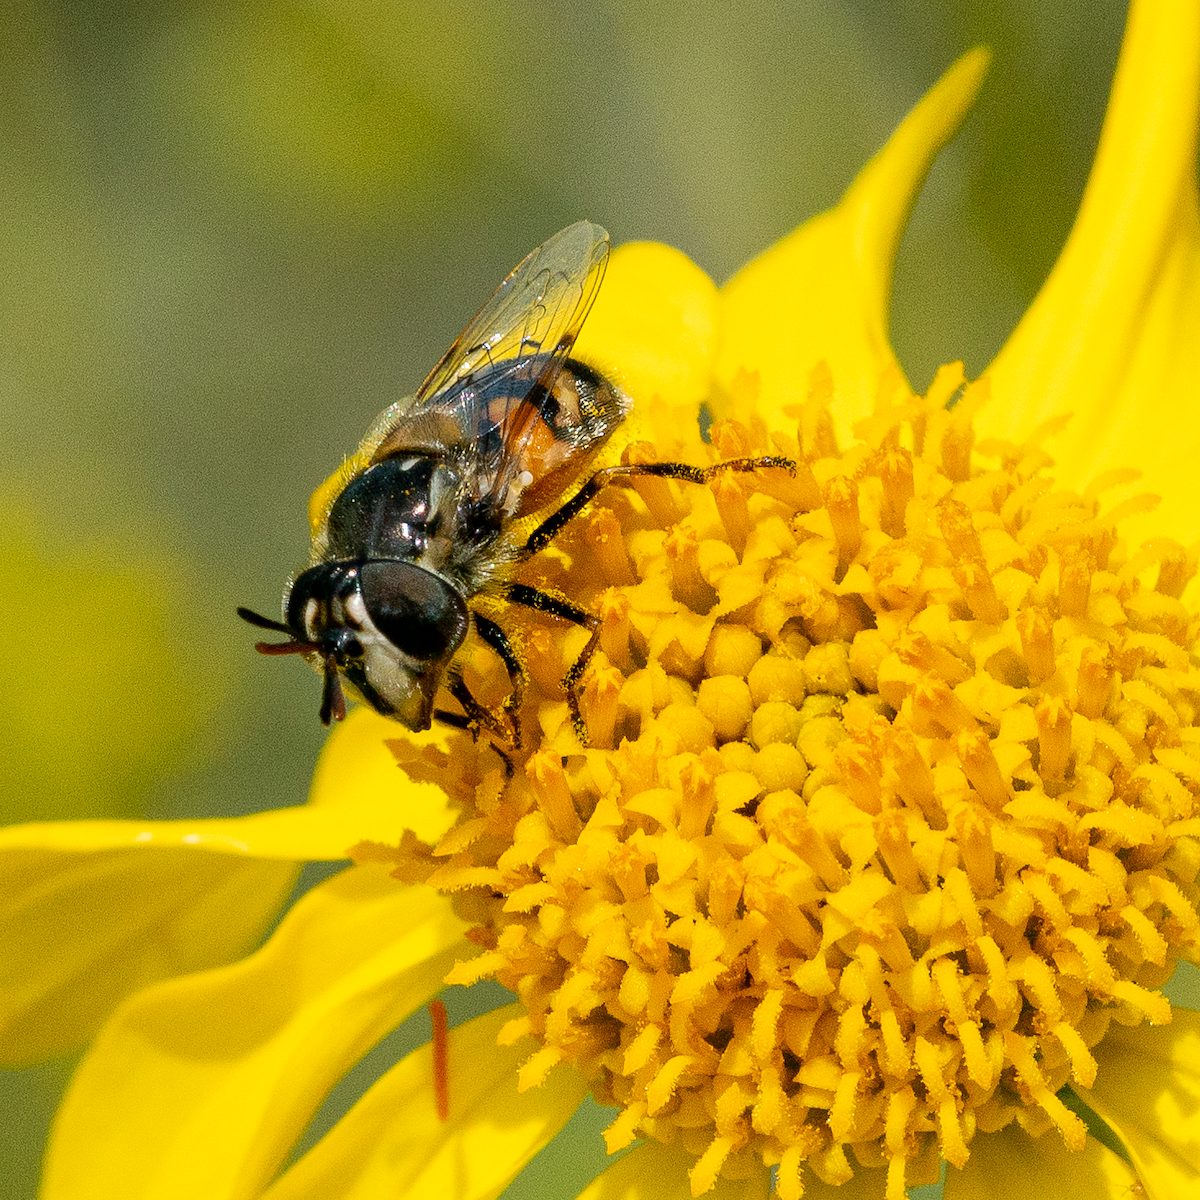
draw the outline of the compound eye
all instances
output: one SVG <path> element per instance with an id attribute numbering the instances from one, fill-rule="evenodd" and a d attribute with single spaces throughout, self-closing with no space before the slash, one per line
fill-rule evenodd
<path id="1" fill-rule="evenodd" d="M 345 566 L 325 563 L 316 565 L 302 572 L 291 585 L 286 604 L 286 620 L 294 637 L 300 640 L 315 639 L 320 640 L 326 631 L 326 614 L 331 600 L 345 584 L 347 573 Z"/>
<path id="2" fill-rule="evenodd" d="M 377 561 L 364 564 L 360 571 L 362 595 L 371 620 L 382 635 L 398 649 L 414 659 L 431 662 L 448 658 L 465 639 L 468 625 L 467 610 L 462 596 L 448 583 L 433 573 L 409 563 L 389 561 Z"/>

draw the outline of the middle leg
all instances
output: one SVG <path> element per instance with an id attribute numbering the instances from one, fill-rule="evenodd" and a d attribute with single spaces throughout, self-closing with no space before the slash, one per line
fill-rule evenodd
<path id="1" fill-rule="evenodd" d="M 598 646 L 602 623 L 600 617 L 561 597 L 521 583 L 510 583 L 502 594 L 509 602 L 554 616 L 585 628 L 590 635 L 582 650 L 570 667 L 562 680 L 573 728 L 581 744 L 586 747 L 588 743 L 587 727 L 581 709 L 577 689 L 583 674 Z"/>

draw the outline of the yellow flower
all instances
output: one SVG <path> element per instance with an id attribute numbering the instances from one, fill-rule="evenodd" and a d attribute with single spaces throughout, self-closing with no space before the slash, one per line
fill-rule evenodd
<path id="1" fill-rule="evenodd" d="M 560 682 L 584 635 L 532 618 L 521 632 L 531 680 L 512 772 L 487 744 L 453 732 L 414 738 L 365 710 L 352 715 L 329 742 L 308 806 L 236 820 L 159 824 L 81 823 L 4 831 L 2 1043 L 11 1059 L 70 1049 L 99 1029 L 58 1114 L 43 1193 L 63 1197 L 493 1197 L 554 1137 L 588 1090 L 615 1107 L 610 1150 L 637 1144 L 583 1193 L 588 1199 L 765 1196 L 896 1200 L 944 1163 L 950 1200 L 1019 1195 L 1029 1188 L 1068 1198 L 1191 1195 L 1200 1176 L 1200 1015 L 1162 990 L 1200 952 L 1200 628 L 1189 586 L 1190 388 L 1200 367 L 1200 220 L 1194 178 L 1200 75 L 1200 12 L 1191 0 L 1134 3 L 1101 150 L 1063 259 L 995 364 L 973 385 L 944 367 L 925 397 L 913 396 L 885 336 L 891 263 L 907 212 L 931 160 L 966 111 L 984 70 L 983 55 L 968 55 L 926 96 L 833 210 L 807 223 L 719 289 L 682 256 L 660 245 L 617 253 L 579 352 L 613 374 L 637 401 L 626 458 L 703 462 L 784 453 L 798 470 L 722 474 L 707 488 L 649 478 L 608 491 L 530 566 L 530 582 L 566 591 L 604 617 L 599 651 L 583 682 L 591 746 L 575 742 Z M 393 1066 L 321 1141 L 290 1165 L 289 1154 L 325 1093 L 381 1037 L 442 987 L 494 976 L 518 1002 L 453 1029 L 449 1040 L 449 1112 L 440 1118 L 429 1046 Z M 243 957 L 291 886 L 293 863 L 354 860 L 294 904 L 261 949 Z M 474 692 L 496 700 L 504 674 L 485 654 L 466 663 Z M 1131 464 L 1165 497 L 1153 516 L 1139 497 L 1125 498 Z M 695 432 L 705 403 L 716 417 L 711 445 Z"/>

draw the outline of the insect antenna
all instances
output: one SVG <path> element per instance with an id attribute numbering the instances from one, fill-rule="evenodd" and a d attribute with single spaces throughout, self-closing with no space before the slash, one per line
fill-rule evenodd
<path id="1" fill-rule="evenodd" d="M 281 622 L 261 615 L 243 606 L 238 606 L 236 610 L 238 617 L 259 628 L 290 635 L 291 631 L 287 625 Z"/>
<path id="2" fill-rule="evenodd" d="M 345 698 L 340 683 L 335 654 L 327 654 L 324 659 L 325 667 L 322 701 L 319 715 L 323 725 L 329 726 L 332 720 L 341 721 L 345 718 L 346 712 Z"/>
<path id="3" fill-rule="evenodd" d="M 322 651 L 322 647 L 314 642 L 294 640 L 286 643 L 273 643 L 259 642 L 255 643 L 255 650 L 265 655 L 282 655 L 300 653 L 304 654 Z"/>

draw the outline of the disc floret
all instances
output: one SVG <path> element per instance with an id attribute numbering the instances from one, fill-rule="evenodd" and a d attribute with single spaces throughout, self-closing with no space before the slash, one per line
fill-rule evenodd
<path id="1" fill-rule="evenodd" d="M 701 462 L 772 453 L 796 459 L 797 474 L 725 474 L 703 489 L 652 478 L 603 496 L 537 565 L 537 585 L 562 589 L 605 619 L 582 699 L 593 744 L 574 743 L 559 683 L 580 637 L 539 625 L 523 641 L 532 680 L 525 707 L 526 748 L 510 779 L 490 751 L 399 751 L 411 774 L 433 774 L 463 805 L 463 819 L 415 870 L 461 898 L 482 953 L 456 970 L 457 982 L 493 976 L 517 993 L 527 1012 L 505 1035 L 537 1039 L 521 1079 L 529 1087 L 561 1060 L 587 1071 L 599 1098 L 621 1109 L 606 1136 L 612 1151 L 642 1135 L 681 1143 L 695 1155 L 693 1192 L 762 1161 L 778 1167 L 783 1200 L 802 1195 L 804 1168 L 835 1184 L 863 1168 L 886 1167 L 889 1200 L 935 1173 L 938 1157 L 961 1167 L 977 1134 L 1013 1124 L 1081 1147 L 1087 1132 L 1061 1090 L 1095 1080 L 1095 1048 L 1111 1024 L 1170 1020 L 1160 987 L 1180 955 L 1196 956 L 1200 754 L 1197 622 L 1181 598 L 1193 564 L 1176 544 L 1126 547 L 1100 493 L 1082 496 L 1058 488 L 1037 445 L 974 447 L 972 412 L 985 399 L 978 388 L 946 407 L 962 376 L 946 368 L 926 396 L 884 402 L 843 449 L 834 438 L 827 382 L 818 378 L 792 439 L 726 421 L 704 442 L 626 451 Z"/>

